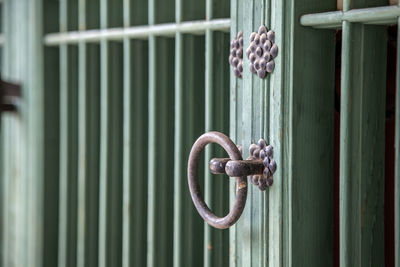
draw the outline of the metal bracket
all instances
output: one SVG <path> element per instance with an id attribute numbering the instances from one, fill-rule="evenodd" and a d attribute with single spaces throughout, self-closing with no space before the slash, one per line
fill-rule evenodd
<path id="1" fill-rule="evenodd" d="M 9 111 L 13 112 L 17 110 L 17 106 L 16 103 L 21 96 L 21 86 L 18 84 L 13 83 L 6 81 L 5 81 L 0 78 L 0 114 L 5 111 Z"/>
<path id="2" fill-rule="evenodd" d="M 265 189 L 273 184 L 273 177 L 272 177 L 276 170 L 276 163 L 273 157 L 273 147 L 270 145 L 267 146 L 264 139 L 260 139 L 256 144 L 252 144 L 249 149 L 250 155 L 246 160 L 232 160 L 228 158 L 214 158 L 210 160 L 209 165 L 210 169 L 213 174 L 226 174 L 231 177 L 250 176 L 250 180 L 254 185 L 258 186 L 260 190 L 264 191 Z"/>

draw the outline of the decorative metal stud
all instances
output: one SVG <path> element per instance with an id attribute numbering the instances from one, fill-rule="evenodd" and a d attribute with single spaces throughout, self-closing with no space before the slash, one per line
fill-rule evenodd
<path id="1" fill-rule="evenodd" d="M 239 77 L 240 78 L 242 77 L 243 67 L 243 33 L 241 30 L 237 35 L 237 37 L 232 40 L 231 43 L 231 47 L 229 59 L 229 63 L 233 66 L 235 76 Z"/>
<path id="2" fill-rule="evenodd" d="M 275 63 L 273 59 L 277 56 L 278 52 L 278 47 L 275 43 L 275 32 L 271 30 L 268 31 L 266 27 L 262 25 L 259 29 L 257 33 L 253 32 L 250 37 L 250 44 L 246 51 L 246 55 L 250 62 L 249 67 L 251 72 L 257 74 L 261 78 L 265 78 L 267 73 L 271 73 L 274 69 Z"/>
<path id="3" fill-rule="evenodd" d="M 275 161 L 273 158 L 273 147 L 270 145 L 266 145 L 266 141 L 264 139 L 260 139 L 256 144 L 252 144 L 249 149 L 250 157 L 246 160 L 255 160 L 260 159 L 263 161 L 264 169 L 263 174 L 251 175 L 249 178 L 251 183 L 259 187 L 260 190 L 264 191 L 265 189 L 273 184 L 273 174 L 275 173 L 277 166 Z"/>

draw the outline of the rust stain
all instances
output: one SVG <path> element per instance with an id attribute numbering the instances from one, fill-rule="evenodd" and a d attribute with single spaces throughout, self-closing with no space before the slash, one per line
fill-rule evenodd
<path id="1" fill-rule="evenodd" d="M 247 187 L 247 183 L 243 182 L 240 182 L 238 188 L 240 190 Z"/>
<path id="2" fill-rule="evenodd" d="M 207 249 L 210 250 L 212 250 L 212 246 L 209 242 L 207 245 Z"/>

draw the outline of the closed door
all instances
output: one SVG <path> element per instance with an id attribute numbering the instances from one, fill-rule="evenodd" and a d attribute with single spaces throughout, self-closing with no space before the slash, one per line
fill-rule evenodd
<path id="1" fill-rule="evenodd" d="M 387 1 L 343 1 L 343 11 L 337 11 L 337 1 L 306 0 L 298 1 L 266 0 L 139 0 L 5 0 L 1 2 L 3 18 L 2 79 L 21 85 L 22 97 L 15 102 L 16 112 L 1 114 L 1 251 L 0 266 L 140 266 L 224 266 L 239 267 L 262 266 L 383 266 L 399 255 L 399 230 L 392 225 L 399 225 L 399 111 L 394 115 L 396 132 L 393 166 L 392 189 L 395 200 L 391 214 L 397 220 L 387 227 L 384 219 L 386 167 L 389 161 L 385 156 L 385 119 L 387 68 L 387 26 L 398 22 L 399 6 L 387 6 Z M 221 230 L 208 225 L 197 212 L 189 192 L 187 167 L 190 149 L 200 135 L 211 130 L 223 133 L 243 148 L 242 158 L 250 157 L 249 146 L 262 138 L 272 147 L 276 167 L 272 185 L 262 190 L 248 179 L 246 205 L 239 219 L 230 229 Z M 212 175 L 209 169 L 209 159 L 227 157 L 218 145 L 210 145 L 203 151 L 197 175 L 205 201 L 217 216 L 223 216 L 234 206 L 237 187 L 235 180 L 223 175 Z M 230 65 L 231 42 L 241 31 L 243 38 L 242 57 L 234 53 L 243 66 L 241 74 Z M 275 50 L 265 60 L 264 41 L 256 41 L 262 52 L 251 48 L 255 33 L 262 35 L 264 28 Z M 394 255 L 387 254 L 386 232 L 391 226 L 395 236 L 389 245 Z M 265 72 L 259 70 L 254 57 L 264 58 Z M 396 106 L 400 105 L 400 94 L 396 94 Z"/>

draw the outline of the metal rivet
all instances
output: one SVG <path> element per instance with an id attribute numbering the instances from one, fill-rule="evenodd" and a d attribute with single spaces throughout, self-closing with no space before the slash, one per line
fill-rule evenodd
<path id="1" fill-rule="evenodd" d="M 263 56 L 263 58 L 267 63 L 270 59 L 270 53 L 269 52 L 265 52 Z"/>
<path id="2" fill-rule="evenodd" d="M 260 139 L 257 144 L 253 144 L 249 147 L 250 155 L 249 160 L 253 160 L 262 159 L 263 164 L 264 168 L 262 174 L 252 175 L 250 178 L 251 183 L 259 187 L 260 190 L 264 191 L 267 187 L 272 185 L 273 181 L 272 177 L 277 168 L 276 162 L 272 159 L 273 149 L 271 145 L 267 145 L 264 139 Z M 264 73 L 265 76 L 265 70 Z M 261 75 L 262 77 L 262 72 Z"/>
<path id="3" fill-rule="evenodd" d="M 266 71 L 265 70 L 260 68 L 257 72 L 257 75 L 261 78 L 265 78 L 266 74 Z"/>
<path id="4" fill-rule="evenodd" d="M 260 37 L 261 44 L 262 42 L 264 44 L 266 42 L 267 38 L 266 34 L 264 32 Z"/>
<path id="5" fill-rule="evenodd" d="M 238 66 L 242 63 L 243 59 L 243 33 L 241 30 L 237 35 L 231 42 L 231 49 L 229 58 L 229 62 L 234 68 L 234 73 L 237 77 L 241 78 L 243 69 L 242 64 L 240 68 Z"/>
<path id="6" fill-rule="evenodd" d="M 261 25 L 258 30 L 258 32 L 261 36 L 262 33 L 266 33 L 267 31 L 266 27 L 263 25 Z"/>
<path id="7" fill-rule="evenodd" d="M 269 61 L 266 66 L 266 71 L 270 73 L 274 70 L 275 66 L 275 64 L 273 60 L 271 61 Z"/>
<path id="8" fill-rule="evenodd" d="M 253 32 L 250 36 L 250 44 L 246 51 L 246 55 L 250 61 L 249 68 L 252 73 L 256 73 L 261 78 L 265 78 L 267 73 L 273 72 L 275 65 L 273 58 L 277 57 L 278 51 L 278 46 L 274 43 L 275 39 L 275 32 L 271 30 L 268 31 L 266 27 L 263 25 L 259 27 L 258 32 Z"/>
<path id="9" fill-rule="evenodd" d="M 257 58 L 255 54 L 253 53 L 252 52 L 249 56 L 249 59 L 251 63 L 254 63 L 255 62 Z"/>
<path id="10" fill-rule="evenodd" d="M 250 37 L 250 42 L 253 42 L 256 35 L 256 34 L 257 33 L 253 32 Z"/>
<path id="11" fill-rule="evenodd" d="M 271 30 L 269 32 L 268 30 L 267 36 L 268 40 L 272 41 L 270 42 L 275 42 L 275 32 Z"/>
<path id="12" fill-rule="evenodd" d="M 256 52 L 257 56 L 260 57 L 261 57 L 261 56 L 263 53 L 263 51 L 261 47 L 257 47 Z"/>
<path id="13" fill-rule="evenodd" d="M 275 43 L 271 48 L 270 52 L 272 57 L 275 58 L 277 56 L 278 52 L 278 47 Z"/>

